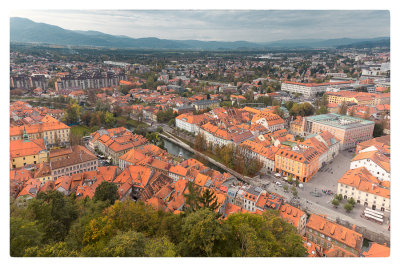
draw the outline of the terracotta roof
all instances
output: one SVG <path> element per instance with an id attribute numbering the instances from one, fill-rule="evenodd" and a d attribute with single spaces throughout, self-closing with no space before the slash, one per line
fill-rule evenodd
<path id="1" fill-rule="evenodd" d="M 159 198 L 155 197 L 153 197 L 151 198 L 146 200 L 145 203 L 148 205 L 152 206 L 154 209 L 159 210 L 164 210 L 166 207 L 164 203 L 164 201 Z"/>
<path id="2" fill-rule="evenodd" d="M 61 122 L 54 118 L 49 115 L 46 115 L 46 116 L 42 118 L 40 123 L 32 124 L 31 125 L 13 126 L 10 127 L 10 136 L 18 136 L 23 135 L 24 129 L 26 130 L 27 134 L 41 133 L 47 131 L 66 129 L 70 129 L 70 127 Z"/>
<path id="3" fill-rule="evenodd" d="M 49 164 L 51 164 L 52 171 L 53 170 L 65 167 L 82 163 L 90 161 L 97 160 L 97 157 L 85 147 L 78 145 L 77 146 L 73 146 L 72 149 L 73 152 L 69 154 L 67 158 L 63 158 L 58 160 L 53 161 Z"/>
<path id="4" fill-rule="evenodd" d="M 14 180 L 20 182 L 24 182 L 28 181 L 28 180 L 33 178 L 33 172 L 25 169 L 18 169 L 20 170 L 13 169 L 15 170 L 10 170 L 10 180 Z"/>
<path id="5" fill-rule="evenodd" d="M 364 167 L 353 169 L 348 170 L 337 182 L 354 187 L 361 191 L 381 196 L 386 198 L 390 198 L 390 189 L 385 188 L 381 186 L 380 181 L 375 177 Z"/>
<path id="6" fill-rule="evenodd" d="M 362 255 L 362 256 L 367 257 L 389 257 L 390 255 L 390 247 L 389 247 L 373 242 L 368 249 L 368 250 L 363 252 Z"/>
<path id="7" fill-rule="evenodd" d="M 280 208 L 279 215 L 282 219 L 296 227 L 298 227 L 300 220 L 304 214 L 306 213 L 301 210 L 288 204 L 283 204 Z"/>
<path id="8" fill-rule="evenodd" d="M 306 226 L 335 240 L 357 250 L 361 249 L 363 239 L 362 235 L 352 230 L 340 225 L 336 223 L 331 222 L 319 215 L 311 214 L 307 223 Z"/>
<path id="9" fill-rule="evenodd" d="M 176 174 L 180 176 L 186 176 L 186 175 L 188 171 L 188 170 L 180 165 L 175 165 L 177 166 L 172 166 L 170 167 L 169 172 Z"/>
<path id="10" fill-rule="evenodd" d="M 338 246 L 333 245 L 330 249 L 324 252 L 326 253 L 324 253 L 326 257 L 357 257 L 359 256 L 346 250 Z"/>
<path id="11" fill-rule="evenodd" d="M 43 138 L 39 139 L 30 140 L 27 142 L 22 141 L 24 140 L 16 140 L 10 141 L 10 154 L 11 158 L 14 158 L 27 156 L 32 155 L 36 155 L 41 151 L 46 149 Z"/>
<path id="12" fill-rule="evenodd" d="M 352 161 L 356 161 L 365 159 L 369 159 L 378 165 L 387 172 L 390 173 L 390 159 L 378 151 L 368 151 L 366 152 L 361 152 L 356 155 L 352 160 Z"/>

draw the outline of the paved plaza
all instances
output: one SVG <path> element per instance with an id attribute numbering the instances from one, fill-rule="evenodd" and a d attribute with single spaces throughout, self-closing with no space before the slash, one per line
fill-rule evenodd
<path id="1" fill-rule="evenodd" d="M 308 182 L 303 184 L 303 188 L 297 188 L 298 194 L 298 201 L 302 209 L 308 212 L 327 215 L 329 219 L 334 220 L 339 218 L 353 224 L 371 229 L 375 232 L 388 236 L 389 234 L 387 220 L 388 222 L 389 213 L 385 213 L 385 217 L 384 224 L 381 225 L 371 221 L 369 221 L 360 217 L 364 209 L 362 205 L 356 204 L 355 208 L 349 213 L 346 212 L 343 207 L 346 201 L 342 200 L 338 208 L 336 208 L 330 203 L 337 191 L 337 182 L 350 167 L 350 163 L 353 156 L 353 152 L 341 151 L 339 155 L 330 163 L 325 166 Z M 281 178 L 277 178 L 272 175 L 262 175 L 261 177 L 252 179 L 252 184 L 260 187 L 270 192 L 275 192 L 285 197 L 286 201 L 294 200 L 290 189 L 292 186 Z M 278 180 L 283 185 L 288 185 L 289 189 L 286 193 L 282 186 L 275 185 Z M 322 190 L 331 190 L 333 194 L 329 195 L 322 192 Z M 317 192 L 319 196 L 314 196 L 313 192 Z"/>

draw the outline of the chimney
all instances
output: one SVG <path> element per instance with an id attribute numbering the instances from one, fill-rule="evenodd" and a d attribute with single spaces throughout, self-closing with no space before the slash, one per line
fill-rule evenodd
<path id="1" fill-rule="evenodd" d="M 356 227 L 355 223 L 354 225 L 353 223 L 352 230 L 355 231 Z"/>

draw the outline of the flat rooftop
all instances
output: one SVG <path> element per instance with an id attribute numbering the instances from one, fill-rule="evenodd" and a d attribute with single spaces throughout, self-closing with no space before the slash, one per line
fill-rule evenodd
<path id="1" fill-rule="evenodd" d="M 326 125 L 343 129 L 348 129 L 366 126 L 376 124 L 372 121 L 366 120 L 345 115 L 342 115 L 334 113 L 330 113 L 328 114 L 324 114 L 307 117 L 306 118 L 307 121 L 314 122 Z"/>

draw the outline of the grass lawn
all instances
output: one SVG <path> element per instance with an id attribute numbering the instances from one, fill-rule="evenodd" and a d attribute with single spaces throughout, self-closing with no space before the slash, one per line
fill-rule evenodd
<path id="1" fill-rule="evenodd" d="M 115 117 L 116 121 L 122 120 L 126 120 L 126 126 L 135 128 L 139 126 L 141 126 L 145 127 L 149 126 L 149 125 L 143 122 L 142 122 L 135 120 L 132 119 L 128 117 L 118 116 L 119 117 Z"/>
<path id="2" fill-rule="evenodd" d="M 84 136 L 88 135 L 92 132 L 90 132 L 90 128 L 86 126 L 78 125 L 74 126 L 72 126 L 71 129 L 71 134 L 75 135 Z"/>

